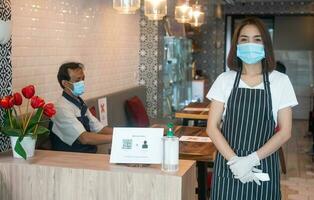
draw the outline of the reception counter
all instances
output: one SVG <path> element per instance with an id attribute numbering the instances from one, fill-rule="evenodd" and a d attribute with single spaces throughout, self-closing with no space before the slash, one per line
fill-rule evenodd
<path id="1" fill-rule="evenodd" d="M 173 174 L 162 172 L 159 165 L 151 165 L 147 167 L 129 167 L 121 165 L 109 164 L 109 155 L 99 154 L 89 154 L 49 151 L 41 151 L 37 150 L 33 158 L 28 159 L 27 161 L 20 159 L 14 159 L 11 152 L 0 153 L 0 200 L 7 200 L 89 200 L 87 199 L 117 200 L 192 200 L 196 198 L 195 193 L 196 182 L 195 161 L 180 160 L 180 164 L 179 171 Z"/>

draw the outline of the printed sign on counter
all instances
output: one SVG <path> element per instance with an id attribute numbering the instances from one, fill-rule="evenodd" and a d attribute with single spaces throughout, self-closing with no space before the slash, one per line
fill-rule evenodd
<path id="1" fill-rule="evenodd" d="M 124 163 L 128 164 L 130 163 L 153 164 L 160 164 L 162 159 L 162 140 L 164 129 L 162 128 L 129 128 L 126 127 L 122 128 L 114 128 L 113 133 L 112 146 L 110 158 L 110 163 Z"/>

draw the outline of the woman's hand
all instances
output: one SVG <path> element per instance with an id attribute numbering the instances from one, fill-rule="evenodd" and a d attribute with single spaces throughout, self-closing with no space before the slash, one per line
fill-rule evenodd
<path id="1" fill-rule="evenodd" d="M 254 168 L 241 178 L 238 178 L 243 184 L 246 183 L 254 181 L 257 185 L 261 185 L 261 184 L 260 180 L 261 181 L 256 175 L 256 173 L 260 173 L 263 171 L 259 169 L 258 169 L 254 167 L 252 167 Z"/>
<path id="2" fill-rule="evenodd" d="M 248 173 L 253 171 L 251 170 L 256 166 L 260 165 L 260 160 L 256 152 L 253 152 L 253 153 L 247 156 L 241 157 L 235 156 L 230 159 L 227 163 L 228 166 L 229 164 L 230 169 L 235 176 L 235 178 L 241 178 L 248 174 Z"/>

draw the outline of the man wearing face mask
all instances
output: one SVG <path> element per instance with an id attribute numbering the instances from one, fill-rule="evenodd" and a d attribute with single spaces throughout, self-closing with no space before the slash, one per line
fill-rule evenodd
<path id="1" fill-rule="evenodd" d="M 51 132 L 50 137 L 53 150 L 89 153 L 96 153 L 97 149 L 96 145 L 110 143 L 112 139 L 112 128 L 105 127 L 92 115 L 87 106 L 80 96 L 84 93 L 85 89 L 84 81 L 85 77 L 84 72 L 84 67 L 81 63 L 69 62 L 70 63 L 65 63 L 60 66 L 57 77 L 59 83 L 63 90 L 62 96 L 59 99 L 56 104 L 57 113 L 50 123 L 50 128 Z"/>

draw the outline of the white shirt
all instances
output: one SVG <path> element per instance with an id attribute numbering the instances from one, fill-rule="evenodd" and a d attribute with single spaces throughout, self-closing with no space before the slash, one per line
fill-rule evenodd
<path id="1" fill-rule="evenodd" d="M 280 109 L 288 107 L 292 107 L 298 104 L 294 90 L 288 76 L 275 70 L 269 74 L 270 88 L 271 92 L 273 113 L 274 119 L 277 125 L 277 114 Z M 213 84 L 206 97 L 210 100 L 215 100 L 224 103 L 224 107 L 223 118 L 224 119 L 226 112 L 227 104 L 236 76 L 236 71 L 231 70 L 220 74 Z M 264 89 L 264 82 L 258 85 L 253 87 L 248 86 L 245 82 L 240 79 L 239 84 L 239 88 L 260 89 Z"/>
<path id="2" fill-rule="evenodd" d="M 79 108 L 75 105 L 66 99 L 62 96 L 58 99 L 58 100 L 55 106 L 56 110 L 56 115 L 52 118 L 53 124 L 52 130 L 54 134 L 55 134 L 65 143 L 69 145 L 72 145 L 77 138 L 84 132 L 86 131 L 86 130 L 83 125 L 83 124 L 76 118 L 81 116 L 81 112 Z M 90 112 L 88 108 L 87 111 L 85 115 L 89 118 L 89 122 L 90 128 L 92 132 L 99 132 L 104 126 L 100 123 L 98 119 L 93 116 Z"/>

